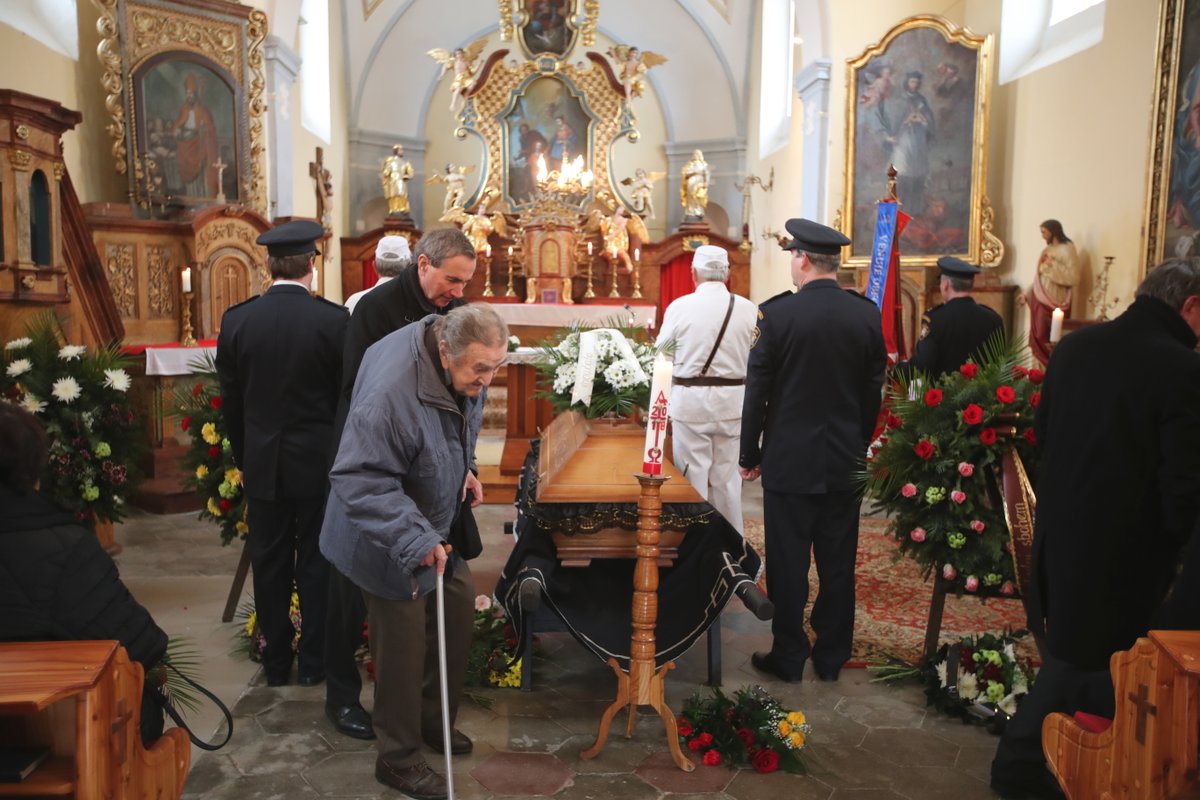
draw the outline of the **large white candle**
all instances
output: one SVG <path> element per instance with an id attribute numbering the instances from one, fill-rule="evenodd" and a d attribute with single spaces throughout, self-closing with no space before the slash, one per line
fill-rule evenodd
<path id="1" fill-rule="evenodd" d="M 190 267 L 185 267 L 182 272 L 182 291 L 189 294 L 192 290 L 191 275 L 191 271 Z"/>
<path id="2" fill-rule="evenodd" d="M 319 294 L 320 290 L 319 268 L 314 266 L 312 272 L 311 292 L 314 294 Z"/>
<path id="3" fill-rule="evenodd" d="M 589 241 L 588 243 L 587 241 L 587 249 L 588 255 L 589 257 L 593 255 L 593 243 Z"/>
<path id="4" fill-rule="evenodd" d="M 655 360 L 652 376 L 643 464 L 643 472 L 650 475 L 661 474 L 669 412 L 668 405 L 672 379 L 672 362 L 660 354 Z"/>
<path id="5" fill-rule="evenodd" d="M 1064 317 L 1064 313 L 1062 309 L 1056 307 L 1053 311 L 1049 339 L 1049 343 L 1056 343 L 1061 339 Z"/>

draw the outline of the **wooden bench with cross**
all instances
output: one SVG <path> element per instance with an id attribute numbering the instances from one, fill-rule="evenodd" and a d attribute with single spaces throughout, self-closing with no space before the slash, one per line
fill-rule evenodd
<path id="1" fill-rule="evenodd" d="M 1140 638 L 1132 649 L 1114 654 L 1110 662 L 1116 694 L 1116 715 L 1110 726 L 1100 731 L 1089 730 L 1077 720 L 1059 712 L 1049 715 L 1043 724 L 1042 744 L 1049 766 L 1070 800 L 1179 800 L 1200 798 L 1197 764 L 1200 741 L 1200 631 L 1151 631 L 1148 638 Z"/>

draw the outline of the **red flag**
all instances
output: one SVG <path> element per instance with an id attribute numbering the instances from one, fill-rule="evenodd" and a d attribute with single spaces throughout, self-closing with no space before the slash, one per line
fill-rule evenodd
<path id="1" fill-rule="evenodd" d="M 886 348 L 890 362 L 895 363 L 908 359 L 908 355 L 903 334 L 902 303 L 900 288 L 900 235 L 911 218 L 902 211 L 898 211 L 894 239 L 884 292 L 884 301 L 881 309 L 882 325 Z"/>

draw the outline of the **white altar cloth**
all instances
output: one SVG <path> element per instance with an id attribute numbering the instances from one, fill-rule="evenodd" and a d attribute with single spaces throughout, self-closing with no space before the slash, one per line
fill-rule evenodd
<path id="1" fill-rule="evenodd" d="M 563 328 L 577 322 L 590 326 L 597 326 L 613 319 L 625 319 L 632 314 L 634 324 L 654 329 L 656 321 L 657 306 L 651 305 L 566 304 L 522 303 L 495 303 L 491 305 L 508 325 Z"/>

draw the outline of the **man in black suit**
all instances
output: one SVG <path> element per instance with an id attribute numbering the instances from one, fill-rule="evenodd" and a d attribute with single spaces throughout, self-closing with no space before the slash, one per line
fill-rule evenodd
<path id="1" fill-rule="evenodd" d="M 851 652 L 855 606 L 854 572 L 858 534 L 860 491 L 854 474 L 862 468 L 881 401 L 886 355 L 879 310 L 871 301 L 838 286 L 839 250 L 850 241 L 837 231 L 807 220 L 793 219 L 785 224 L 792 239 L 784 248 L 792 251 L 792 278 L 799 291 L 773 299 L 761 307 L 748 367 L 741 439 L 740 471 L 745 481 L 763 477 L 768 596 L 775 605 L 772 651 L 753 654 L 753 666 L 789 682 L 800 680 L 810 654 L 819 678 L 834 681 Z M 815 557 L 821 587 L 810 619 L 818 640 L 813 648 L 804 629 L 810 555 Z"/>
<path id="2" fill-rule="evenodd" d="M 293 658 L 294 629 L 288 613 L 293 582 L 299 594 L 302 622 L 298 654 L 300 685 L 314 685 L 322 681 L 328 564 L 318 550 L 342 360 L 342 347 L 348 316 L 343 307 L 310 294 L 316 241 L 324 230 L 315 222 L 293 220 L 261 235 L 257 241 L 268 248 L 267 266 L 274 282 L 265 293 L 228 309 L 223 316 L 216 355 L 223 414 L 236 463 L 243 471 L 248 507 L 249 539 L 258 625 L 266 640 L 263 662 L 268 686 L 287 684 Z"/>
<path id="3" fill-rule="evenodd" d="M 980 268 L 957 258 L 946 256 L 937 261 L 940 272 L 939 290 L 944 302 L 927 311 L 922 320 L 922 327 L 913 358 L 897 366 L 898 371 L 919 371 L 936 380 L 943 375 L 956 371 L 971 357 L 978 359 L 980 348 L 999 331 L 1003 330 L 1003 320 L 997 312 L 986 306 L 979 304 L 969 295 Z"/>
<path id="4" fill-rule="evenodd" d="M 362 296 L 351 315 L 343 352 L 342 390 L 339 399 L 331 457 L 336 455 L 359 366 L 367 349 L 378 340 L 430 314 L 443 314 L 466 303 L 462 295 L 475 270 L 476 254 L 468 238 L 457 227 L 429 231 L 418 242 L 414 250 L 412 262 L 393 279 Z M 346 735 L 364 739 L 374 739 L 371 717 L 360 703 L 361 679 L 355 654 L 362 641 L 362 628 L 368 614 L 361 589 L 331 566 L 329 585 L 328 623 L 325 658 L 326 688 L 326 715 L 337 730 Z M 468 479 L 478 481 L 472 473 Z"/>
<path id="5" fill-rule="evenodd" d="M 1142 282 L 1132 305 L 1116 320 L 1075 331 L 1060 341 L 1049 362 L 1034 425 L 1040 450 L 1029 620 L 1030 629 L 1045 634 L 1043 666 L 1032 689 L 1005 730 L 992 766 L 992 787 L 1006 797 L 1061 797 L 1045 765 L 1041 744 L 1042 722 L 1049 712 L 1086 712 L 1112 718 L 1115 703 L 1109 665 L 1112 654 L 1128 649 L 1151 628 L 1188 624 L 1181 614 L 1164 614 L 1164 603 L 1182 557 L 1188 550 L 1195 569 L 1195 527 L 1200 510 L 1200 354 L 1195 353 L 1200 327 L 1200 259 L 1171 259 L 1152 270 Z M 1177 585 L 1177 601 L 1196 589 Z"/>

